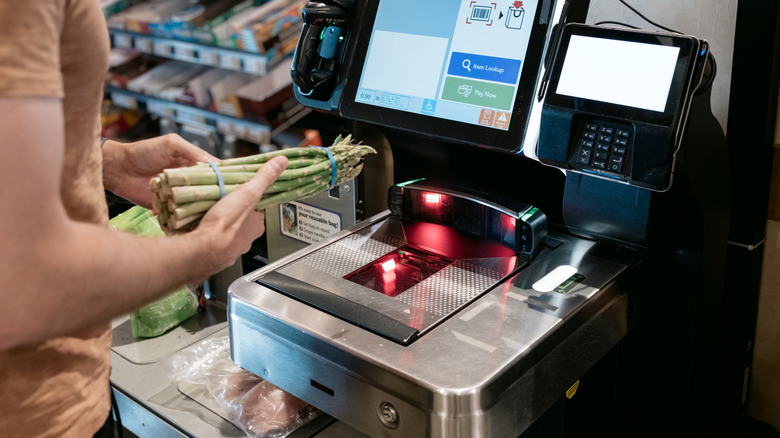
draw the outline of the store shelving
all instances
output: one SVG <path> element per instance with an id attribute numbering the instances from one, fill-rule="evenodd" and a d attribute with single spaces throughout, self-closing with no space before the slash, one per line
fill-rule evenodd
<path id="1" fill-rule="evenodd" d="M 173 102 L 112 86 L 106 86 L 106 93 L 114 104 L 121 107 L 131 109 L 141 109 L 151 114 L 171 120 L 178 123 L 187 124 L 211 130 L 222 135 L 229 135 L 239 139 L 259 144 L 269 143 L 272 137 L 312 111 L 299 104 L 292 106 L 286 110 L 284 116 L 285 122 L 274 128 L 267 124 L 230 116 L 180 103 Z"/>
<path id="2" fill-rule="evenodd" d="M 140 34 L 122 30 L 109 29 L 112 45 L 117 48 L 134 49 L 140 52 L 167 58 L 203 65 L 259 75 L 266 75 L 270 68 L 281 60 L 278 56 L 271 59 L 265 54 L 254 53 L 193 42 L 184 41 L 145 34 Z"/>

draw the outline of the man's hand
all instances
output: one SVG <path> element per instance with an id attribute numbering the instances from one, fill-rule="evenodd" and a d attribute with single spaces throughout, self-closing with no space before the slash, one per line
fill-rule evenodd
<path id="1" fill-rule="evenodd" d="M 264 163 L 253 179 L 242 184 L 234 191 L 218 202 L 209 210 L 192 233 L 199 236 L 205 236 L 208 243 L 212 247 L 213 264 L 223 269 L 231 265 L 240 256 L 249 250 L 253 241 L 260 237 L 265 231 L 264 222 L 265 215 L 264 211 L 255 211 L 254 206 L 258 204 L 264 192 L 279 176 L 286 168 L 288 164 L 287 158 L 283 156 L 278 156 Z"/>
<path id="2" fill-rule="evenodd" d="M 164 169 L 194 165 L 198 162 L 204 162 L 217 159 L 201 149 L 193 145 L 176 134 L 169 134 L 132 143 L 120 143 L 112 141 L 106 141 L 103 147 L 103 181 L 106 189 L 136 204 L 150 209 L 154 198 L 149 188 L 149 181 Z"/>

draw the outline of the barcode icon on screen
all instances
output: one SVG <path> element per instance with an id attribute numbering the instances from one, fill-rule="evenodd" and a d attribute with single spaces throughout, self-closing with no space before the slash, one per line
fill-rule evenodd
<path id="1" fill-rule="evenodd" d="M 473 6 L 471 16 L 471 20 L 476 21 L 488 21 L 490 18 L 492 8 L 489 6 Z"/>

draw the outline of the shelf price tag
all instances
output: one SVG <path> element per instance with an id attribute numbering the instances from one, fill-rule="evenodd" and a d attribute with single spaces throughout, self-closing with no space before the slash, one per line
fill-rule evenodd
<path id="1" fill-rule="evenodd" d="M 174 117 L 176 114 L 175 110 L 170 106 L 164 103 L 151 100 L 147 102 L 147 111 L 153 114 L 160 116 Z"/>
<path id="2" fill-rule="evenodd" d="M 120 107 L 134 110 L 138 109 L 138 104 L 137 99 L 131 96 L 124 94 L 115 92 L 111 94 L 111 101 L 116 105 Z"/>
<path id="3" fill-rule="evenodd" d="M 173 48 L 170 43 L 159 41 L 155 41 L 153 45 L 153 53 L 160 56 L 170 57 L 173 52 Z"/>
<path id="4" fill-rule="evenodd" d="M 121 48 L 133 48 L 133 41 L 131 36 L 126 34 L 116 33 L 114 36 L 114 46 Z"/>
<path id="5" fill-rule="evenodd" d="M 265 58 L 256 56 L 245 56 L 243 59 L 243 71 L 254 74 L 263 75 L 267 74 L 267 62 Z"/>
<path id="6" fill-rule="evenodd" d="M 218 66 L 220 65 L 220 56 L 217 50 L 203 49 L 201 48 L 198 53 L 201 60 L 205 65 Z"/>
<path id="7" fill-rule="evenodd" d="M 135 37 L 135 48 L 142 52 L 147 53 L 153 53 L 153 44 L 151 39 L 143 37 Z"/>
<path id="8" fill-rule="evenodd" d="M 208 125 L 207 120 L 205 116 L 189 111 L 183 109 L 178 111 L 178 118 L 183 122 L 192 122 L 197 124 Z"/>
<path id="9" fill-rule="evenodd" d="M 190 60 L 195 58 L 195 50 L 191 46 L 185 45 L 177 45 L 174 47 L 174 51 L 177 57 L 184 60 Z"/>
<path id="10" fill-rule="evenodd" d="M 249 126 L 248 129 L 247 136 L 243 139 L 253 142 L 257 144 L 265 144 L 270 142 L 270 132 L 268 128 L 263 126 Z"/>
<path id="11" fill-rule="evenodd" d="M 242 63 L 241 56 L 235 54 L 227 53 L 223 53 L 220 59 L 220 66 L 227 69 L 237 70 L 241 70 Z"/>

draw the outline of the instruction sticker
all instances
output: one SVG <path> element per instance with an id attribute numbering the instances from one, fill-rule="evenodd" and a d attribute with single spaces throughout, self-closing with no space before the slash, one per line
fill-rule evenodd
<path id="1" fill-rule="evenodd" d="M 279 204 L 281 234 L 302 242 L 310 244 L 316 243 L 329 236 L 342 230 L 341 215 L 334 212 L 298 202 Z"/>

